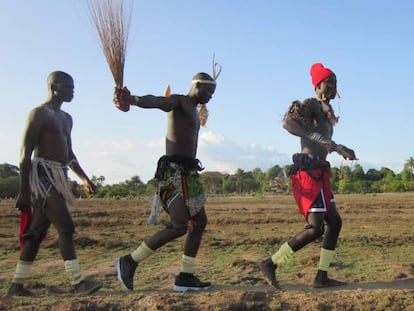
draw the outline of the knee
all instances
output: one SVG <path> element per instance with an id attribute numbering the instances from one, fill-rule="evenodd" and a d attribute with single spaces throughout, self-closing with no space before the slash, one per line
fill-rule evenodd
<path id="1" fill-rule="evenodd" d="M 39 244 L 43 241 L 47 234 L 48 228 L 37 228 L 31 230 L 25 234 L 24 234 L 22 238 L 26 241 L 28 242 L 30 241 Z"/>
<path id="2" fill-rule="evenodd" d="M 172 223 L 172 225 L 170 229 L 171 232 L 174 237 L 179 237 L 185 235 L 187 231 L 187 223 Z"/>
<path id="3" fill-rule="evenodd" d="M 59 236 L 63 238 L 65 237 L 72 238 L 75 232 L 75 227 L 73 223 L 74 222 L 70 222 L 63 227 L 58 229 Z"/>
<path id="4" fill-rule="evenodd" d="M 324 234 L 325 230 L 325 228 L 323 222 L 320 226 L 316 226 L 310 225 L 306 226 L 306 229 L 309 230 L 309 234 L 313 239 L 317 239 L 318 238 Z"/>
<path id="5" fill-rule="evenodd" d="M 207 217 L 205 215 L 202 217 L 196 218 L 194 219 L 196 223 L 195 229 L 202 232 L 204 231 L 207 225 L 208 221 Z"/>
<path id="6" fill-rule="evenodd" d="M 329 225 L 330 229 L 335 231 L 339 233 L 341 229 L 342 225 L 342 218 L 341 218 L 338 213 L 336 216 L 328 220 L 330 221 L 326 223 Z"/>
<path id="7" fill-rule="evenodd" d="M 340 231 L 342 226 L 342 219 L 338 214 L 338 216 L 335 221 L 335 224 L 338 229 L 338 231 Z"/>

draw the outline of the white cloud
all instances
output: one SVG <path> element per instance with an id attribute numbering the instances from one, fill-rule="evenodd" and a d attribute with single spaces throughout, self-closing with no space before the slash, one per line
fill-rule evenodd
<path id="1" fill-rule="evenodd" d="M 206 132 L 202 132 L 199 137 L 199 146 L 204 146 L 210 144 L 218 145 L 222 143 L 225 140 L 223 136 L 218 134 L 216 134 L 211 131 L 204 131 Z"/>
<path id="2" fill-rule="evenodd" d="M 126 181 L 137 174 L 144 183 L 153 178 L 157 163 L 159 157 L 163 155 L 165 151 L 165 137 L 153 140 L 142 141 L 131 139 L 124 139 L 119 141 L 113 140 L 94 142 L 83 142 L 82 147 L 77 154 L 82 166 L 89 175 L 104 176 L 107 184 L 111 184 Z M 211 131 L 201 132 L 199 139 L 198 157 L 205 167 L 205 171 L 216 171 L 233 174 L 238 168 L 248 171 L 258 167 L 264 171 L 277 164 L 282 166 L 290 162 L 290 156 L 280 153 L 272 146 L 265 146 L 254 144 L 243 146 L 239 145 L 232 141 L 227 140 L 223 135 L 215 133 Z M 71 173 L 70 177 L 76 180 L 77 177 Z"/>
<path id="3" fill-rule="evenodd" d="M 199 144 L 198 157 L 202 162 L 206 168 L 206 171 L 215 171 L 226 172 L 232 174 L 239 168 L 248 171 L 258 167 L 264 171 L 276 165 L 283 165 L 288 164 L 290 160 L 290 156 L 279 152 L 272 146 L 265 146 L 254 144 L 246 146 L 237 145 L 235 142 L 229 141 L 222 135 L 209 131 L 204 133 L 200 136 L 200 140 L 203 141 L 203 144 Z"/>

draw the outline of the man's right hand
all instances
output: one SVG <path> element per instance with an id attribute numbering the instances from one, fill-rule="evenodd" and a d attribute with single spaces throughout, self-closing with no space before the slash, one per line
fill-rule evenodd
<path id="1" fill-rule="evenodd" d="M 31 204 L 30 195 L 26 195 L 21 192 L 20 192 L 17 198 L 16 203 L 16 208 L 21 211 L 26 212 L 28 212 L 31 208 Z"/>
<path id="2" fill-rule="evenodd" d="M 135 98 L 131 94 L 127 87 L 120 87 L 116 86 L 114 90 L 114 96 L 113 100 L 115 104 L 118 109 L 125 112 L 129 111 L 130 107 L 130 105 L 135 103 Z"/>

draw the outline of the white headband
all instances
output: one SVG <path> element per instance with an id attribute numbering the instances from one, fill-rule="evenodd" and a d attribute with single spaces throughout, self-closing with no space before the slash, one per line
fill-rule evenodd
<path id="1" fill-rule="evenodd" d="M 196 79 L 192 80 L 192 82 L 193 84 L 198 83 L 212 84 L 216 85 L 216 81 L 212 80 L 205 80 L 199 79 Z"/>

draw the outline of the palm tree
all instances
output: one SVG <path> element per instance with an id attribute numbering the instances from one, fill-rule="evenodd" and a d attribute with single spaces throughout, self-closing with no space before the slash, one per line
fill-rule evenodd
<path id="1" fill-rule="evenodd" d="M 414 157 L 411 156 L 411 158 L 410 156 L 408 160 L 407 158 L 405 165 L 404 165 L 408 170 L 410 174 L 409 173 L 410 179 L 410 181 L 412 181 L 414 172 Z"/>

